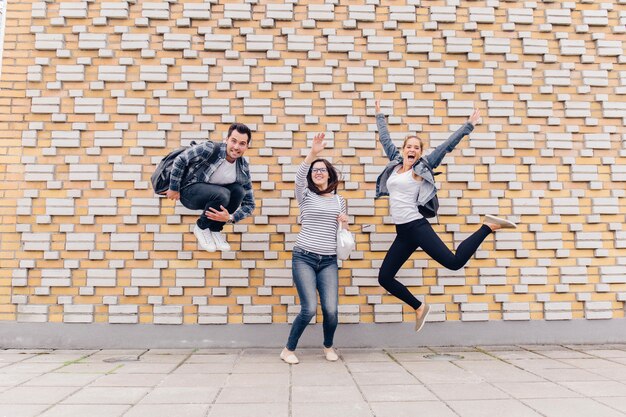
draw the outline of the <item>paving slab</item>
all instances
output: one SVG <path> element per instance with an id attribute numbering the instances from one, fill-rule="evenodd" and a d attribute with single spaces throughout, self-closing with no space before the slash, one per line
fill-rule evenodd
<path id="1" fill-rule="evenodd" d="M 278 349 L 128 350 L 24 350 L 0 350 L 0 396 L 0 417 L 161 417 L 305 417 L 322 415 L 348 417 L 397 417 L 421 415 L 432 417 L 465 417 L 498 415 L 531 417 L 626 416 L 626 358 L 622 354 L 626 345 L 540 346 L 435 347 L 408 349 L 343 349 L 337 362 L 327 362 L 318 349 L 299 349 L 300 365 L 287 365 L 278 358 Z M 459 359 L 440 355 L 460 355 Z"/>
<path id="2" fill-rule="evenodd" d="M 94 417 L 120 417 L 129 409 L 129 405 L 106 405 L 101 404 L 97 405 L 56 405 L 37 417 L 87 417 L 85 416 Z"/>
<path id="3" fill-rule="evenodd" d="M 11 387 L 19 385 L 34 378 L 38 377 L 42 374 L 32 374 L 34 373 L 24 374 L 25 373 L 17 374 L 5 373 L 0 370 L 0 387 Z"/>
<path id="4" fill-rule="evenodd" d="M 195 374 L 176 373 L 165 376 L 159 385 L 161 387 L 220 387 L 226 384 L 229 374 L 225 373 L 219 374 Z"/>
<path id="5" fill-rule="evenodd" d="M 232 354 L 195 354 L 190 356 L 185 360 L 185 364 L 192 364 L 213 363 L 217 363 L 234 364 L 238 359 L 240 355 Z"/>
<path id="6" fill-rule="evenodd" d="M 141 400 L 141 404 L 210 404 L 214 402 L 220 389 L 213 387 L 157 387 L 151 391 Z"/>
<path id="7" fill-rule="evenodd" d="M 304 358 L 300 357 L 301 361 L 300 363 L 290 368 L 293 375 L 299 375 L 315 373 L 315 374 L 324 373 L 332 374 L 343 373 L 348 374 L 349 370 L 345 363 L 341 361 L 331 362 L 327 361 L 312 363 Z M 281 362 L 281 365 L 284 369 L 284 363 Z"/>
<path id="8" fill-rule="evenodd" d="M 63 363 L 31 363 L 17 362 L 1 368 L 0 372 L 4 373 L 25 374 L 40 374 L 53 371 L 62 367 L 63 367 Z"/>
<path id="9" fill-rule="evenodd" d="M 534 373 L 538 376 L 547 380 L 555 382 L 566 382 L 589 381 L 605 381 L 611 379 L 597 373 L 591 372 L 592 371 L 576 368 L 571 368 L 569 369 L 553 369 L 535 370 Z"/>
<path id="10" fill-rule="evenodd" d="M 235 364 L 223 363 L 204 363 L 200 364 L 190 363 L 185 363 L 173 370 L 173 374 L 218 374 L 231 373 Z"/>
<path id="11" fill-rule="evenodd" d="M 30 387 L 18 386 L 5 391 L 0 394 L 0 404 L 23 404 L 27 405 L 34 404 L 54 404 L 61 401 L 81 388 L 75 387 Z"/>
<path id="12" fill-rule="evenodd" d="M 427 388 L 435 394 L 436 396 L 445 401 L 452 400 L 475 400 L 498 399 L 505 399 L 510 398 L 509 394 L 488 383 L 482 382 L 477 383 L 460 383 L 448 384 L 444 383 L 440 384 L 428 384 Z"/>
<path id="13" fill-rule="evenodd" d="M 276 403 L 272 404 L 260 403 L 251 403 L 247 404 L 216 404 L 212 406 L 207 417 L 289 417 L 289 407 L 287 403 Z"/>
<path id="14" fill-rule="evenodd" d="M 303 403 L 346 402 L 350 403 L 363 401 L 363 397 L 359 390 L 354 386 L 294 386 L 292 388 L 291 399 L 292 403 Z"/>
<path id="15" fill-rule="evenodd" d="M 288 373 L 289 369 L 287 365 L 281 361 L 282 362 L 270 363 L 262 363 L 256 364 L 252 362 L 250 363 L 237 363 L 232 369 L 232 373 L 247 373 L 245 374 L 254 373 Z"/>
<path id="16" fill-rule="evenodd" d="M 494 385 L 511 396 L 519 399 L 544 398 L 567 398 L 582 397 L 582 395 L 563 386 L 553 382 L 544 381 L 546 382 L 495 382 Z"/>
<path id="17" fill-rule="evenodd" d="M 208 404 L 139 404 L 132 407 L 123 417 L 202 417 L 206 417 L 207 413 L 211 406 Z"/>
<path id="18" fill-rule="evenodd" d="M 29 358 L 22 360 L 21 363 L 57 363 L 63 364 L 78 361 L 86 357 L 88 355 L 65 353 L 66 354 L 54 353 L 47 353 L 45 354 L 35 355 Z"/>
<path id="19" fill-rule="evenodd" d="M 433 392 L 423 385 L 394 385 L 387 384 L 383 385 L 371 385 L 361 386 L 360 389 L 366 401 L 371 403 L 378 402 L 385 402 L 396 401 L 400 402 L 405 401 L 426 401 L 431 400 L 436 401 L 437 399 Z M 385 381 L 377 381 L 380 383 Z"/>
<path id="20" fill-rule="evenodd" d="M 260 386 L 264 386 L 268 385 L 273 386 L 289 386 L 290 379 L 288 374 L 283 373 L 279 374 L 273 374 L 253 373 L 247 374 L 241 373 L 243 374 L 230 374 L 226 382 L 226 386 L 237 386 L 241 387 Z"/>
<path id="21" fill-rule="evenodd" d="M 610 360 L 599 358 L 587 358 L 583 359 L 564 359 L 560 361 L 571 365 L 577 368 L 584 369 L 608 369 L 612 368 L 616 366 L 616 362 Z"/>
<path id="22" fill-rule="evenodd" d="M 272 386 L 265 386 L 263 387 L 224 387 L 220 392 L 216 400 L 216 403 L 289 403 L 289 386 L 283 386 L 276 387 Z"/>
<path id="23" fill-rule="evenodd" d="M 400 384 L 420 384 L 420 383 L 415 376 L 403 370 L 396 372 L 363 372 L 353 373 L 352 375 L 357 384 L 361 386 L 384 383 L 397 385 Z"/>
<path id="24" fill-rule="evenodd" d="M 461 417 L 476 417 L 495 416 L 518 417 L 541 417 L 543 416 L 526 405 L 514 399 L 504 399 L 502 400 L 488 400 L 466 401 L 450 401 L 446 403 Z"/>
<path id="25" fill-rule="evenodd" d="M 422 383 L 426 384 L 435 383 L 473 383 L 484 382 L 483 378 L 454 364 L 447 362 L 442 361 L 438 362 L 434 362 L 408 363 L 403 366 Z"/>
<path id="26" fill-rule="evenodd" d="M 62 402 L 66 404 L 134 404 L 138 402 L 149 392 L 149 388 L 127 387 L 85 387 Z"/>
<path id="27" fill-rule="evenodd" d="M 119 374 L 167 374 L 177 369 L 178 365 L 177 363 L 146 363 L 130 362 L 128 363 L 122 363 L 120 367 L 116 368 L 113 372 Z"/>
<path id="28" fill-rule="evenodd" d="M 38 416 L 41 412 L 50 407 L 49 405 L 37 404 L 0 404 L 0 416 L 15 417 L 34 417 Z"/>
<path id="29" fill-rule="evenodd" d="M 116 374 L 98 375 L 99 378 L 91 383 L 91 387 L 153 387 L 161 383 L 166 376 L 165 374 L 130 374 L 114 373 Z"/>
<path id="30" fill-rule="evenodd" d="M 348 363 L 355 362 L 366 362 L 370 363 L 375 362 L 389 362 L 393 360 L 385 351 L 378 350 L 358 349 L 343 349 L 338 352 L 340 352 L 343 360 Z"/>
<path id="31" fill-rule="evenodd" d="M 29 387 L 81 387 L 93 383 L 96 379 L 104 377 L 102 374 L 91 374 L 85 373 L 78 374 L 56 373 L 47 373 L 30 379 L 22 384 L 22 386 Z"/>
<path id="32" fill-rule="evenodd" d="M 308 373 L 304 372 L 300 373 L 293 373 L 291 379 L 291 384 L 294 386 L 349 386 L 354 385 L 356 379 L 346 371 L 341 372 L 312 372 Z"/>
<path id="33" fill-rule="evenodd" d="M 580 382 L 563 382 L 562 385 L 585 396 L 592 397 L 613 397 L 626 396 L 626 384 L 614 381 L 582 381 Z"/>
<path id="34" fill-rule="evenodd" d="M 15 352 L 9 352 L 5 350 L 0 350 L 0 366 L 5 366 L 5 364 L 9 364 L 18 362 L 26 360 L 36 355 L 32 354 L 23 353 Z"/>
<path id="35" fill-rule="evenodd" d="M 311 417 L 330 416 L 353 417 L 373 417 L 374 415 L 368 404 L 364 402 L 359 402 L 348 401 L 339 403 L 325 402 L 300 404 L 294 403 L 292 407 L 292 417 Z"/>
<path id="36" fill-rule="evenodd" d="M 583 350 L 583 352 L 589 355 L 601 358 L 626 358 L 626 350 L 612 349 L 603 349 L 599 349 Z"/>
<path id="37" fill-rule="evenodd" d="M 598 401 L 587 398 L 569 398 L 567 399 L 537 399 L 521 400 L 527 405 L 547 417 L 588 417 L 592 416 L 605 417 L 624 417 L 624 413 L 618 411 Z"/>
<path id="38" fill-rule="evenodd" d="M 155 355 L 143 354 L 139 359 L 139 363 L 146 364 L 156 364 L 160 363 L 167 364 L 179 364 L 187 360 L 190 355 L 179 355 L 163 354 Z"/>
<path id="39" fill-rule="evenodd" d="M 104 374 L 109 373 L 114 371 L 123 365 L 116 363 L 106 363 L 101 361 L 99 362 L 85 363 L 83 362 L 75 363 L 55 369 L 55 372 L 64 373 L 97 373 Z"/>
<path id="40" fill-rule="evenodd" d="M 417 416 L 440 417 L 459 417 L 446 403 L 435 401 L 429 401 L 413 402 L 404 401 L 400 402 L 391 402 L 369 403 L 376 417 L 413 417 Z"/>
<path id="41" fill-rule="evenodd" d="M 597 401 L 604 404 L 625 414 L 626 414 L 626 397 L 603 397 L 601 398 L 593 398 Z"/>

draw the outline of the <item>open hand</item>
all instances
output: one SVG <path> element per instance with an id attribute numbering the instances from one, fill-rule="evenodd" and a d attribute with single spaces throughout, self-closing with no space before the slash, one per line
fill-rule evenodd
<path id="1" fill-rule="evenodd" d="M 311 148 L 311 152 L 314 156 L 318 154 L 325 148 L 326 144 L 324 140 L 325 134 L 323 133 L 317 133 L 313 139 L 313 140 Z"/>
<path id="2" fill-rule="evenodd" d="M 226 223 L 230 218 L 230 214 L 221 204 L 220 206 L 221 210 L 218 210 L 214 208 L 210 207 L 205 213 L 208 218 L 215 221 Z"/>
<path id="3" fill-rule="evenodd" d="M 468 122 L 474 126 L 478 124 L 480 119 L 480 112 L 478 109 L 474 109 L 474 110 L 471 116 L 469 117 Z"/>
<path id="4" fill-rule="evenodd" d="M 380 100 L 375 100 L 375 104 L 376 114 L 379 114 L 381 111 L 380 104 Z"/>

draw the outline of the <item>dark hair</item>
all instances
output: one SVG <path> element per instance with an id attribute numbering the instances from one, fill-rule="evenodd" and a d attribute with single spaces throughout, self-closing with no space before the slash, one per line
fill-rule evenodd
<path id="1" fill-rule="evenodd" d="M 234 123 L 229 127 L 228 131 L 227 138 L 229 138 L 234 130 L 238 130 L 236 131 L 241 134 L 246 134 L 248 137 L 248 144 L 250 143 L 251 139 L 251 129 L 244 124 L 240 123 Z"/>
<path id="2" fill-rule="evenodd" d="M 403 143 L 403 144 L 402 148 L 404 149 L 408 140 L 411 139 L 417 139 L 420 144 L 420 149 L 423 153 L 424 148 L 422 139 L 419 137 L 415 135 L 410 135 L 406 137 Z"/>
<path id="3" fill-rule="evenodd" d="M 315 193 L 319 195 L 324 194 L 336 192 L 337 188 L 339 184 L 339 176 L 337 171 L 330 162 L 324 159 L 317 159 L 312 162 L 307 174 L 307 179 L 308 189 Z M 312 179 L 312 172 L 313 166 L 318 162 L 323 162 L 325 165 L 329 175 L 327 188 L 324 190 L 320 190 L 317 186 Z"/>

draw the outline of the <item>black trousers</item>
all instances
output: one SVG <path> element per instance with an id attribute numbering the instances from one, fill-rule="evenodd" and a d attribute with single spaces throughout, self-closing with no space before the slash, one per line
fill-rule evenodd
<path id="1" fill-rule="evenodd" d="M 404 224 L 396 225 L 397 235 L 382 263 L 378 277 L 378 283 L 390 293 L 415 309 L 419 308 L 422 303 L 414 297 L 406 287 L 395 278 L 398 271 L 419 246 L 433 259 L 446 268 L 453 270 L 457 270 L 463 267 L 474 254 L 480 245 L 492 231 L 488 226 L 482 225 L 479 229 L 460 244 L 456 253 L 452 253 L 437 235 L 428 221 L 423 218 Z"/>
<path id="2" fill-rule="evenodd" d="M 207 217 L 205 212 L 210 208 L 221 210 L 220 206 L 224 206 L 231 215 L 240 205 L 245 194 L 243 186 L 237 183 L 226 185 L 217 185 L 205 183 L 195 183 L 184 187 L 181 191 L 180 196 L 181 203 L 187 208 L 193 210 L 203 209 L 202 216 L 197 220 L 197 224 L 200 229 L 208 229 L 212 231 L 221 231 L 225 223 L 212 220 Z"/>

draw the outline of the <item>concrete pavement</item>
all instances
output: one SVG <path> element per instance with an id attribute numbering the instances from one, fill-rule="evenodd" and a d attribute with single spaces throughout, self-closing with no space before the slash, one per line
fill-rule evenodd
<path id="1" fill-rule="evenodd" d="M 466 348 L 439 347 L 400 349 L 338 349 L 341 359 L 333 364 L 324 360 L 320 349 L 298 349 L 301 364 L 289 366 L 278 359 L 280 349 L 134 350 L 0 350 L 0 417 L 288 417 L 402 417 L 406 416 L 453 417 L 496 416 L 553 417 L 626 416 L 626 345 L 580 346 L 534 345 L 530 346 L 485 346 Z"/>

